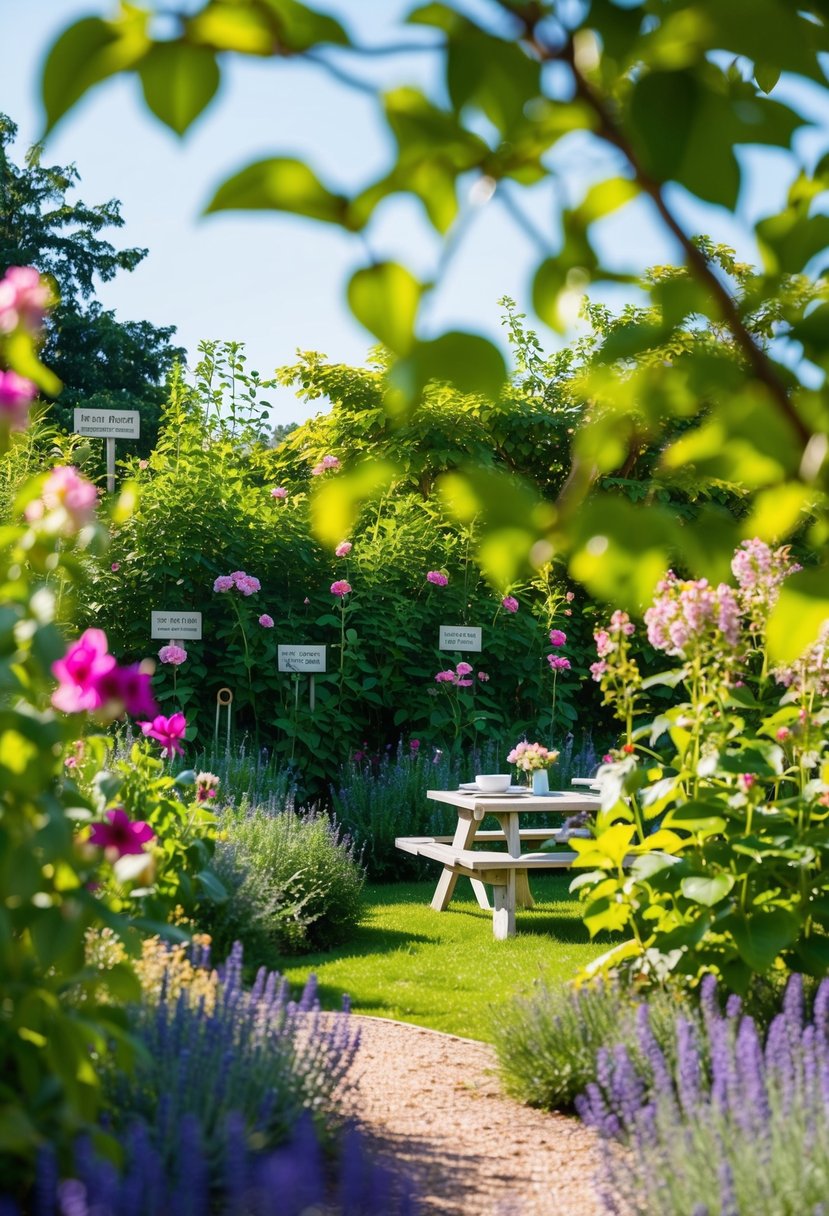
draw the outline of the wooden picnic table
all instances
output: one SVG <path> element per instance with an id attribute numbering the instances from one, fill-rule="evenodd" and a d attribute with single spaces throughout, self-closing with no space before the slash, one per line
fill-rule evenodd
<path id="1" fill-rule="evenodd" d="M 529 871 L 566 868 L 576 859 L 572 852 L 522 852 L 522 842 L 538 844 L 559 837 L 560 828 L 544 826 L 521 829 L 520 816 L 556 813 L 568 815 L 581 810 L 598 808 L 600 800 L 595 795 L 572 791 L 553 792 L 540 796 L 529 793 L 491 796 L 465 790 L 428 790 L 427 798 L 455 807 L 458 818 L 454 836 L 400 837 L 394 842 L 401 850 L 442 862 L 443 868 L 431 904 L 436 911 L 444 911 L 451 900 L 459 876 L 469 877 L 479 906 L 493 912 L 493 933 L 498 940 L 514 936 L 516 906 L 531 908 L 534 904 L 528 881 Z M 498 831 L 479 831 L 480 823 L 490 813 L 499 823 Z M 486 884 L 493 886 L 493 904 L 489 902 Z M 491 847 L 474 850 L 475 842 Z M 491 848 L 494 844 L 506 845 L 505 849 Z"/>

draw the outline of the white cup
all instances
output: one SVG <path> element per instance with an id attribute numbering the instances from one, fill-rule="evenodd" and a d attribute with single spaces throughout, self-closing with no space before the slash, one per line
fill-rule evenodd
<path id="1" fill-rule="evenodd" d="M 483 775 L 476 775 L 475 780 L 478 789 L 483 792 L 494 793 L 499 793 L 506 792 L 510 786 L 511 780 L 510 774 Z"/>

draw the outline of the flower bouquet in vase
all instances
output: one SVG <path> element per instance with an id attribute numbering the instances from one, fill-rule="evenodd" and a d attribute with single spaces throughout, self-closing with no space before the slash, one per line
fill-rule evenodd
<path id="1" fill-rule="evenodd" d="M 548 749 L 538 742 L 520 741 L 507 756 L 507 762 L 514 765 L 521 771 L 529 775 L 532 792 L 541 795 L 549 793 L 548 769 L 558 760 L 559 751 Z"/>

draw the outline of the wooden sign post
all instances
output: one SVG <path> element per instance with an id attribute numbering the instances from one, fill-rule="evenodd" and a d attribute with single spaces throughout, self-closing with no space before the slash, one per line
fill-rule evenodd
<path id="1" fill-rule="evenodd" d="M 119 438 L 138 438 L 140 434 L 140 415 L 138 411 L 74 408 L 74 429 L 77 434 L 89 437 L 103 437 L 106 441 L 107 493 L 115 493 L 115 441 Z"/>
<path id="2" fill-rule="evenodd" d="M 307 673 L 309 677 L 309 709 L 313 713 L 315 706 L 315 694 L 314 673 L 324 673 L 326 669 L 326 645 L 278 645 L 277 649 L 278 663 L 278 671 L 283 672 Z"/>

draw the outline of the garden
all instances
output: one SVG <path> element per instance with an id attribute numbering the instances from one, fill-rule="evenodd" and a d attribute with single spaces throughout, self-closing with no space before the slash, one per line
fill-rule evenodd
<path id="1" fill-rule="evenodd" d="M 102 81 L 136 74 L 147 110 L 179 137 L 209 108 L 230 60 L 302 61 L 378 105 L 393 148 L 390 172 L 346 196 L 296 157 L 253 162 L 218 186 L 206 210 L 287 213 L 343 230 L 367 253 L 345 287 L 350 310 L 376 343 L 359 367 L 308 350 L 264 379 L 239 341 L 203 340 L 191 368 L 168 329 L 119 321 L 93 300 L 94 282 L 136 267 L 146 250 L 114 250 L 98 233 L 121 223 L 119 204 L 69 204 L 76 168 L 44 165 L 42 147 L 13 164 L 14 123 L 0 115 L 0 1205 L 7 1216 L 426 1216 L 430 1212 L 579 1216 L 817 1216 L 829 1208 L 829 574 L 827 560 L 829 133 L 813 102 L 826 99 L 829 29 L 821 4 L 605 3 L 428 4 L 412 11 L 391 46 L 362 44 L 337 17 L 291 0 L 210 0 L 167 15 L 130 5 L 72 23 L 47 51 L 41 87 L 47 135 Z M 551 352 L 512 297 L 496 304 L 504 342 L 430 324 L 431 280 L 372 250 L 377 211 L 400 193 L 419 200 L 440 244 L 439 280 L 476 209 L 495 199 L 536 248 L 532 311 L 563 339 Z M 788 193 L 750 223 L 756 265 L 713 238 L 689 235 L 688 197 L 744 220 L 750 148 L 787 159 Z M 619 270 L 601 225 L 634 200 L 672 238 L 673 264 Z M 579 202 L 561 192 L 554 251 L 533 215 L 539 187 L 562 189 L 555 157 L 569 138 L 606 159 Z M 370 65 L 402 55 L 433 56 L 441 87 L 377 89 Z M 319 414 L 271 433 L 269 394 L 288 388 Z M 604 302 L 609 285 L 629 293 L 618 309 Z"/>

